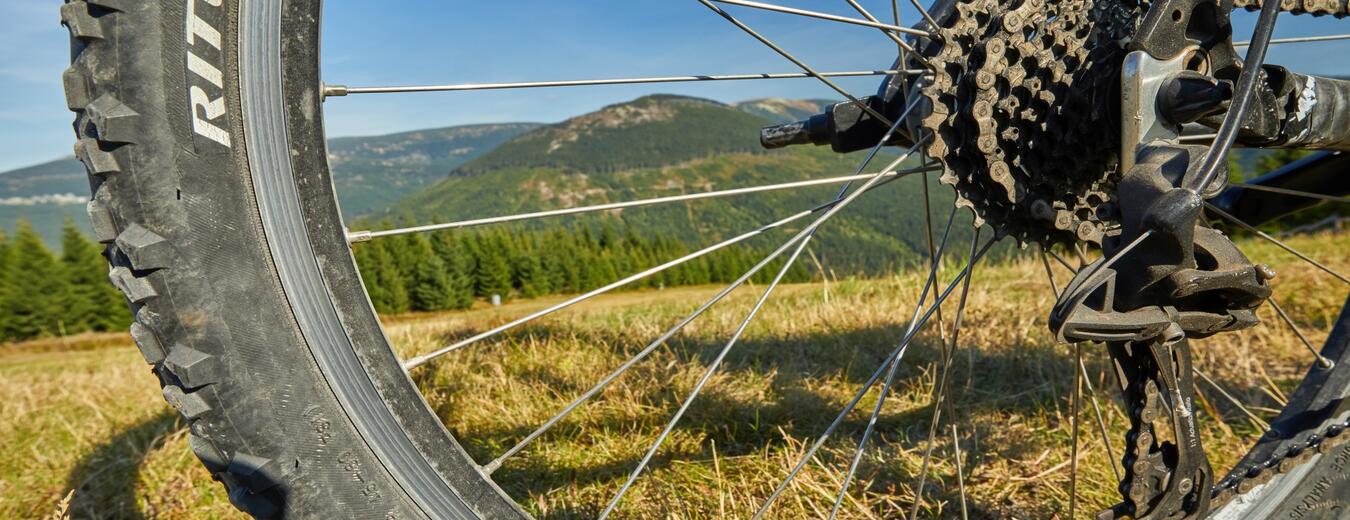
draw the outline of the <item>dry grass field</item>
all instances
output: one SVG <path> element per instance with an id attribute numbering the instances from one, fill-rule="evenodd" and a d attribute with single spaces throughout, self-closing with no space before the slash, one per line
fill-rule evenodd
<path id="1" fill-rule="evenodd" d="M 625 518 L 747 518 L 892 349 L 909 320 L 923 275 L 906 274 L 876 279 L 787 286 L 777 292 L 677 427 L 615 516 Z M 198 519 L 240 516 L 188 451 L 185 427 L 163 402 L 145 364 L 122 334 L 55 339 L 0 347 L 0 518 L 43 518 L 64 508 L 73 517 Z M 1053 299 L 1039 259 L 978 267 L 951 368 L 948 400 L 931 456 L 920 517 L 959 517 L 958 459 L 973 518 L 1065 518 L 1068 503 L 1074 350 L 1050 339 L 1043 319 Z M 438 360 L 412 373 L 433 406 L 476 459 L 485 463 L 512 445 L 717 291 L 707 287 L 614 294 Z M 495 475 L 507 490 L 541 518 L 591 518 L 600 511 L 715 356 L 764 286 L 746 286 L 505 464 Z M 1201 387 L 1206 446 L 1216 467 L 1227 467 L 1259 432 L 1258 420 L 1272 416 L 1313 359 L 1269 309 L 1262 309 L 1263 324 L 1252 331 L 1196 342 L 1196 365 L 1259 417 L 1250 418 L 1208 384 Z M 898 518 L 909 514 L 924 456 L 943 347 L 936 329 L 930 326 L 906 353 L 840 518 Z M 1082 347 L 1094 394 L 1086 394 L 1080 411 L 1079 516 L 1116 500 L 1114 466 L 1097 430 L 1094 399 L 1118 451 L 1127 422 L 1117 406 L 1101 347 Z M 1346 296 L 1347 287 L 1265 243 L 1243 242 L 1251 258 L 1277 268 L 1276 297 L 1315 342 L 1323 339 Z M 873 391 L 772 509 L 775 518 L 816 518 L 826 515 L 876 398 Z M 420 353 L 558 301 L 544 298 L 454 314 L 391 317 L 388 332 L 404 355 Z M 1292 245 L 1342 271 L 1350 271 L 1350 236 L 1317 235 L 1291 239 Z M 1056 265 L 1056 278 L 1062 286 L 1070 274 Z M 960 267 L 954 263 L 943 274 L 948 280 Z M 949 326 L 956 305 L 944 307 Z"/>

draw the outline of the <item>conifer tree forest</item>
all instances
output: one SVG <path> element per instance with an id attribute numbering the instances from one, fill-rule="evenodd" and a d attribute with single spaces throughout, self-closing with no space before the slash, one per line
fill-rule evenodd
<path id="1" fill-rule="evenodd" d="M 643 236 L 610 221 L 597 226 L 547 230 L 502 229 L 482 231 L 459 231 L 391 237 L 355 245 L 354 252 L 373 305 L 382 313 L 465 309 L 496 294 L 504 300 L 586 292 L 629 275 L 689 254 L 692 250 L 677 240 Z M 125 300 L 108 281 L 103 246 L 89 239 L 71 222 L 65 223 L 59 252 L 47 246 L 30 225 L 21 221 L 11 233 L 0 228 L 0 343 L 94 331 L 125 331 L 131 322 Z M 755 265 L 770 250 L 737 245 L 699 258 L 627 286 L 623 290 L 731 282 Z M 808 280 L 812 273 L 800 261 L 785 277 L 785 283 Z M 782 264 L 770 264 L 752 279 L 757 283 L 769 282 Z"/>
<path id="2" fill-rule="evenodd" d="M 627 276 L 687 255 L 693 251 L 679 240 L 642 235 L 609 218 L 598 225 L 549 230 L 499 229 L 480 231 L 452 231 L 381 238 L 354 246 L 354 253 L 373 306 L 381 313 L 462 309 L 497 295 L 504 299 L 581 293 L 604 286 Z M 760 261 L 771 249 L 736 245 L 698 258 L 626 286 L 622 290 L 733 282 Z M 814 275 L 803 262 L 797 262 L 784 278 L 784 282 L 802 282 Z M 768 283 L 782 265 L 775 261 L 752 277 L 754 283 Z"/>
<path id="3" fill-rule="evenodd" d="M 126 302 L 107 280 L 108 266 L 101 254 L 103 247 L 89 239 L 69 220 L 63 227 L 60 253 L 53 252 L 31 226 L 21 220 L 11 234 L 0 229 L 0 343 L 42 337 L 64 335 L 93 331 L 123 331 L 130 325 L 130 315 Z"/>

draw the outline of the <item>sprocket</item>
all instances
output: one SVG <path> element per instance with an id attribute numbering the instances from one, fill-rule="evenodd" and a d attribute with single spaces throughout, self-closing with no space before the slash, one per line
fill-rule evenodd
<path id="1" fill-rule="evenodd" d="M 986 222 L 1022 243 L 1067 243 L 1081 240 L 1100 244 L 1102 238 L 1119 232 L 1115 184 L 1119 177 L 1119 74 L 1126 46 L 1142 15 L 1142 8 L 1130 1 L 954 0 L 950 9 L 942 9 L 934 42 L 920 49 L 930 63 L 938 64 L 935 74 L 917 87 L 926 109 L 916 124 L 920 139 L 927 135 L 927 152 L 943 164 L 942 182 L 955 187 L 958 206 L 972 208 L 978 224 Z"/>

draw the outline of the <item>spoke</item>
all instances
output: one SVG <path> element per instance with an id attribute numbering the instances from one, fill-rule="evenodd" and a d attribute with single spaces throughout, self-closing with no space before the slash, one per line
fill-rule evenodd
<path id="1" fill-rule="evenodd" d="M 427 354 L 411 358 L 404 362 L 405 369 L 410 370 L 435 358 L 463 348 L 526 323 L 553 313 L 594 297 L 711 253 L 717 251 L 801 219 L 814 213 L 814 210 L 806 210 L 751 231 L 617 281 L 502 325 L 462 340 Z"/>
<path id="2" fill-rule="evenodd" d="M 1126 246 L 1117 252 L 1102 265 L 1101 270 L 1103 273 L 1127 254 L 1139 246 L 1155 232 L 1152 230 L 1146 230 Z"/>
<path id="3" fill-rule="evenodd" d="M 881 22 L 875 17 L 865 8 L 854 0 L 844 0 L 861 15 L 869 21 L 877 24 Z M 912 50 L 911 47 L 893 32 L 884 29 L 880 31 L 890 39 L 894 41 L 903 50 L 908 49 Z M 898 26 L 897 22 L 895 25 Z"/>
<path id="4" fill-rule="evenodd" d="M 1193 367 L 1193 372 L 1212 387 L 1219 393 L 1238 408 L 1257 426 L 1263 430 L 1270 430 L 1270 425 L 1252 412 L 1239 400 L 1227 391 L 1197 367 Z M 1218 420 L 1222 421 L 1221 416 Z"/>
<path id="5" fill-rule="evenodd" d="M 1218 135 L 1210 132 L 1205 134 L 1184 135 L 1179 137 L 1179 140 L 1185 142 L 1198 142 L 1213 141 Z"/>
<path id="6" fill-rule="evenodd" d="M 901 19 L 899 9 L 899 0 L 891 0 L 891 4 L 892 16 L 894 25 L 899 26 L 901 25 Z M 901 67 L 907 66 L 908 62 L 906 59 L 906 45 L 902 45 L 898 44 L 898 54 L 899 62 Z"/>
<path id="7" fill-rule="evenodd" d="M 798 245 L 741 323 L 663 430 L 631 473 L 626 481 L 599 516 L 602 520 L 611 514 L 663 444 L 665 440 L 730 352 L 753 319 L 814 236 L 819 227 L 882 180 L 879 175 L 870 179 L 857 190 L 845 196 L 852 182 L 847 183 L 842 187 L 833 204 L 828 210 L 799 232 L 792 239 L 775 250 L 771 255 L 778 255 L 792 246 L 794 241 L 799 241 Z M 888 131 L 872 149 L 868 156 L 859 167 L 859 171 L 865 169 L 898 128 L 898 123 L 891 125 Z M 882 171 L 892 170 L 913 154 L 913 149 L 894 161 Z M 898 119 L 902 120 L 915 105 L 911 104 Z"/>
<path id="8" fill-rule="evenodd" d="M 832 209 L 843 202 L 836 200 L 790 216 L 735 237 L 625 278 L 575 297 L 568 300 L 460 341 L 433 352 L 404 361 L 405 369 L 410 370 L 435 358 L 463 348 L 511 329 L 621 287 L 651 276 L 655 274 L 741 242 L 796 221 L 823 210 Z M 870 191 L 885 183 L 876 183 L 859 190 L 855 195 Z M 879 180 L 888 169 L 872 176 L 872 180 Z M 889 177 L 886 183 L 900 177 Z"/>
<path id="9" fill-rule="evenodd" d="M 598 394 L 611 383 L 653 352 L 720 301 L 781 255 L 781 251 L 767 256 L 736 280 L 732 282 L 671 328 L 587 391 L 575 399 L 561 411 L 490 463 L 482 467 L 485 473 L 490 474 L 500 467 L 504 462 L 554 426 L 581 405 Z"/>
<path id="10" fill-rule="evenodd" d="M 618 505 L 623 497 L 643 471 L 682 417 L 726 358 L 748 326 L 798 258 L 811 239 L 819 223 L 823 223 L 832 213 L 825 213 L 809 228 L 811 232 L 805 233 L 799 244 L 778 272 L 773 280 L 764 291 L 717 356 L 710 364 L 698 382 L 661 433 L 649 448 L 637 466 L 630 474 L 626 481 L 599 516 L 600 520 L 608 518 Z"/>
<path id="11" fill-rule="evenodd" d="M 1222 217 L 1270 242 L 1284 250 L 1345 283 L 1350 284 L 1350 279 L 1294 249 L 1283 242 L 1226 212 L 1211 203 L 1205 203 L 1209 210 Z"/>
<path id="12" fill-rule="evenodd" d="M 929 185 L 930 179 L 928 172 L 934 170 L 925 170 L 920 179 L 923 184 L 923 197 L 927 245 L 931 269 L 936 269 L 937 261 L 934 248 L 934 240 L 932 220 L 932 209 Z M 941 306 L 938 306 L 936 314 L 941 341 L 946 345 L 946 328 Z M 922 155 L 921 167 L 927 167 L 930 159 L 925 151 Z M 941 169 L 941 166 L 935 166 L 936 169 Z"/>
<path id="13" fill-rule="evenodd" d="M 875 21 L 863 20 L 813 11 L 799 9 L 776 5 L 744 0 L 711 0 L 719 3 L 759 9 L 850 24 L 875 28 L 922 37 L 930 37 L 930 33 L 926 31 L 882 23 Z"/>
<path id="14" fill-rule="evenodd" d="M 1110 268 L 1117 262 L 1143 243 L 1153 235 L 1154 231 L 1150 229 L 1140 234 L 1124 247 L 1115 252 L 1112 256 L 1108 257 L 1103 256 L 1104 261 L 1079 287 L 1089 287 L 1094 286 L 1098 283 L 1105 277 L 1110 276 Z M 1084 267 L 1085 269 L 1089 266 L 1085 263 Z M 1081 259 L 1086 262 L 1086 258 Z"/>
<path id="15" fill-rule="evenodd" d="M 1082 371 L 1074 370 L 1074 386 L 1072 391 L 1071 410 L 1072 416 L 1071 423 L 1072 435 L 1070 479 L 1070 492 L 1069 518 L 1075 518 L 1077 503 L 1078 456 L 1079 446 L 1079 424 L 1081 391 Z M 1075 342 L 1074 346 L 1075 354 L 1075 364 L 1082 365 L 1082 342 Z"/>
<path id="16" fill-rule="evenodd" d="M 708 0 L 697 0 L 702 4 L 768 47 L 796 65 L 809 75 L 816 78 L 829 87 L 887 126 L 895 125 L 890 120 L 827 78 L 821 75 L 808 65 L 766 37 L 762 35 Z"/>
<path id="17" fill-rule="evenodd" d="M 1052 249 L 1047 249 L 1046 252 L 1054 259 L 1065 268 L 1071 272 L 1076 273 L 1078 272 L 1078 269 L 1072 266 L 1069 262 L 1056 252 Z"/>
<path id="18" fill-rule="evenodd" d="M 1089 265 L 1090 265 L 1089 257 L 1083 242 L 1075 242 L 1074 246 L 1074 250 L 1080 262 L 1080 269 Z"/>
<path id="19" fill-rule="evenodd" d="M 716 304 L 782 254 L 772 254 L 766 257 L 735 281 L 730 284 L 652 342 L 636 355 L 631 358 L 583 394 L 575 399 L 561 411 L 497 458 L 483 467 L 484 473 L 490 474 L 500 467 L 504 462 L 554 426 L 581 405 L 604 390 L 607 386 L 657 349 Z"/>
<path id="20" fill-rule="evenodd" d="M 961 510 L 961 516 L 963 520 L 968 519 L 968 511 L 966 491 L 964 480 L 964 475 L 958 430 L 957 426 L 953 423 L 952 428 L 953 449 L 957 473 Z"/>
<path id="21" fill-rule="evenodd" d="M 1330 369 L 1335 366 L 1334 362 L 1321 354 L 1314 346 L 1280 305 L 1271 297 L 1267 297 L 1267 301 L 1273 308 L 1284 323 L 1291 329 L 1301 342 L 1315 357 L 1319 366 L 1325 369 Z"/>
<path id="22" fill-rule="evenodd" d="M 879 173 L 872 175 L 862 187 L 847 197 L 842 197 L 851 185 L 852 181 L 847 182 L 833 201 L 796 214 L 730 239 L 585 293 L 576 297 L 463 340 L 428 354 L 416 357 L 404 362 L 405 370 L 410 370 L 435 358 L 468 346 L 477 342 L 612 290 L 653 275 L 665 270 L 795 221 L 822 210 L 824 214 L 794 238 L 805 236 L 820 224 L 859 196 L 878 186 L 884 175 L 891 172 L 914 153 L 912 149 L 896 159 Z M 859 172 L 866 168 L 895 130 L 897 125 L 894 124 L 859 167 Z M 901 121 L 915 105 L 911 104 L 901 115 Z M 779 247 L 785 250 L 795 239 Z M 887 182 L 900 177 L 890 177 Z"/>
<path id="23" fill-rule="evenodd" d="M 972 274 L 966 278 L 958 304 L 957 313 L 952 329 L 950 342 L 944 342 L 942 362 L 942 369 L 934 389 L 933 406 L 934 410 L 931 417 L 925 450 L 919 473 L 919 480 L 915 489 L 916 497 L 912 505 L 910 517 L 917 518 L 919 508 L 922 504 L 928 468 L 931 460 L 946 393 L 949 387 L 950 373 L 967 299 L 969 284 L 974 275 Z M 972 248 L 981 231 L 977 229 L 975 238 L 972 242 Z"/>
<path id="24" fill-rule="evenodd" d="M 892 363 L 889 368 L 881 387 L 876 405 L 870 416 L 862 437 L 859 442 L 830 514 L 831 520 L 836 517 L 858 468 L 868 442 L 889 394 L 899 363 Z M 912 335 L 918 323 L 917 319 L 926 302 L 929 288 L 935 283 L 938 263 L 934 262 L 920 298 L 916 304 L 906 335 Z M 958 309 L 963 309 L 968 291 L 969 282 L 974 275 L 968 275 L 965 280 Z M 971 259 L 973 260 L 979 240 L 978 229 L 971 243 Z M 949 232 L 956 213 L 954 207 L 946 229 Z M 962 312 L 958 310 L 957 320 L 958 328 Z M 947 235 L 944 235 L 944 250 L 945 248 Z"/>
<path id="25" fill-rule="evenodd" d="M 929 25 L 929 29 L 932 31 L 939 31 L 940 26 L 927 9 L 917 0 L 910 0 L 912 5 L 916 8 L 924 19 Z"/>
<path id="26" fill-rule="evenodd" d="M 897 44 L 902 52 L 906 51 L 915 52 L 915 49 L 893 32 L 883 29 L 882 32 Z M 846 0 L 856 11 L 869 21 L 875 23 L 881 22 L 875 17 L 865 8 L 854 0 Z M 928 65 L 930 69 L 934 68 L 924 60 L 925 65 Z M 901 67 L 905 66 L 903 61 L 901 61 Z M 900 26 L 897 20 L 895 26 Z"/>
<path id="27" fill-rule="evenodd" d="M 1088 375 L 1086 367 L 1082 360 L 1083 359 L 1079 359 L 1078 367 L 1080 371 L 1089 396 L 1089 400 L 1093 407 L 1095 416 L 1102 442 L 1107 453 L 1111 468 L 1118 482 L 1124 480 L 1120 469 L 1116 465 L 1121 459 L 1115 455 L 1115 451 L 1111 443 L 1109 434 L 1100 405 L 1096 397 L 1096 392 Z"/>
<path id="28" fill-rule="evenodd" d="M 1096 421 L 1103 445 L 1111 462 L 1111 468 L 1118 482 L 1124 479 L 1117 465 L 1118 458 L 1116 458 L 1114 449 L 1110 441 L 1110 437 L 1099 402 L 1096 397 L 1096 392 L 1088 375 L 1085 364 L 1080 355 L 1078 361 L 1078 369 L 1081 373 L 1082 380 L 1088 391 L 1089 400 L 1092 405 Z M 1058 301 L 1060 294 L 1048 259 L 1047 248 L 1043 247 L 1041 251 L 1041 258 L 1052 292 Z"/>
<path id="29" fill-rule="evenodd" d="M 1342 203 L 1350 203 L 1350 197 L 1345 197 L 1321 194 L 1262 185 L 1246 183 L 1230 183 L 1229 185 L 1237 188 L 1275 193 Z"/>
<path id="30" fill-rule="evenodd" d="M 593 205 L 589 206 L 518 214 L 388 230 L 351 232 L 348 236 L 349 242 L 362 242 L 378 238 L 416 233 L 421 233 L 522 221 L 543 218 L 598 212 L 620 209 L 741 195 L 781 190 L 805 188 L 823 185 L 832 185 L 871 178 L 874 174 L 853 175 L 716 191 L 645 199 L 641 200 Z M 884 177 L 905 176 L 913 173 L 926 172 L 924 167 L 906 170 L 885 172 Z"/>
<path id="31" fill-rule="evenodd" d="M 794 466 L 785 478 L 751 519 L 762 519 L 772 505 L 827 441 L 870 390 L 873 385 L 887 372 L 891 364 L 900 362 L 913 336 L 908 334 L 888 356 L 882 364 L 861 387 L 851 400 Z M 938 299 L 939 303 L 946 300 L 955 289 L 968 275 L 974 266 L 970 263 L 945 288 Z M 930 306 L 920 319 L 915 331 L 919 331 L 935 312 L 937 305 Z M 976 262 L 998 241 L 996 237 L 987 242 L 976 256 Z"/>
<path id="32" fill-rule="evenodd" d="M 342 85 L 325 85 L 323 91 L 325 97 L 338 97 L 356 94 L 439 92 L 446 92 L 590 86 L 673 83 L 711 81 L 733 81 L 813 78 L 811 73 L 754 73 L 748 74 L 662 76 L 650 77 L 573 80 L 526 82 L 484 83 L 430 85 L 380 86 L 366 86 L 350 87 Z M 823 72 L 817 74 L 822 77 L 852 77 L 885 76 L 903 73 L 924 74 L 926 70 L 917 69 L 913 70 L 878 70 Z"/>
<path id="33" fill-rule="evenodd" d="M 1350 34 L 1340 34 L 1338 35 L 1310 36 L 1308 37 L 1296 37 L 1277 39 L 1273 39 L 1269 41 L 1269 45 L 1282 44 L 1316 42 L 1344 40 L 1350 39 Z M 1241 48 L 1251 46 L 1251 41 L 1234 42 L 1234 48 Z"/>
<path id="34" fill-rule="evenodd" d="M 1046 248 L 1043 247 L 1040 255 L 1048 280 L 1052 293 L 1057 301 L 1060 297 L 1060 293 L 1051 268 L 1048 257 L 1046 253 Z"/>

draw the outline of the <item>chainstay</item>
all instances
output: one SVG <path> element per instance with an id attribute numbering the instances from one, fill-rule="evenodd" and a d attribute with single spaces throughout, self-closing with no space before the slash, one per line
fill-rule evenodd
<path id="1" fill-rule="evenodd" d="M 1217 482 L 1211 490 L 1212 497 L 1210 507 L 1211 511 L 1218 509 L 1236 496 L 1247 493 L 1259 486 L 1267 483 L 1276 476 L 1286 473 L 1309 462 L 1315 456 L 1329 453 L 1336 448 L 1350 441 L 1350 434 L 1345 433 L 1350 427 L 1350 417 L 1328 425 L 1296 442 L 1291 443 L 1264 461 L 1249 465 L 1245 470 L 1240 467 L 1233 470 L 1223 479 Z"/>

